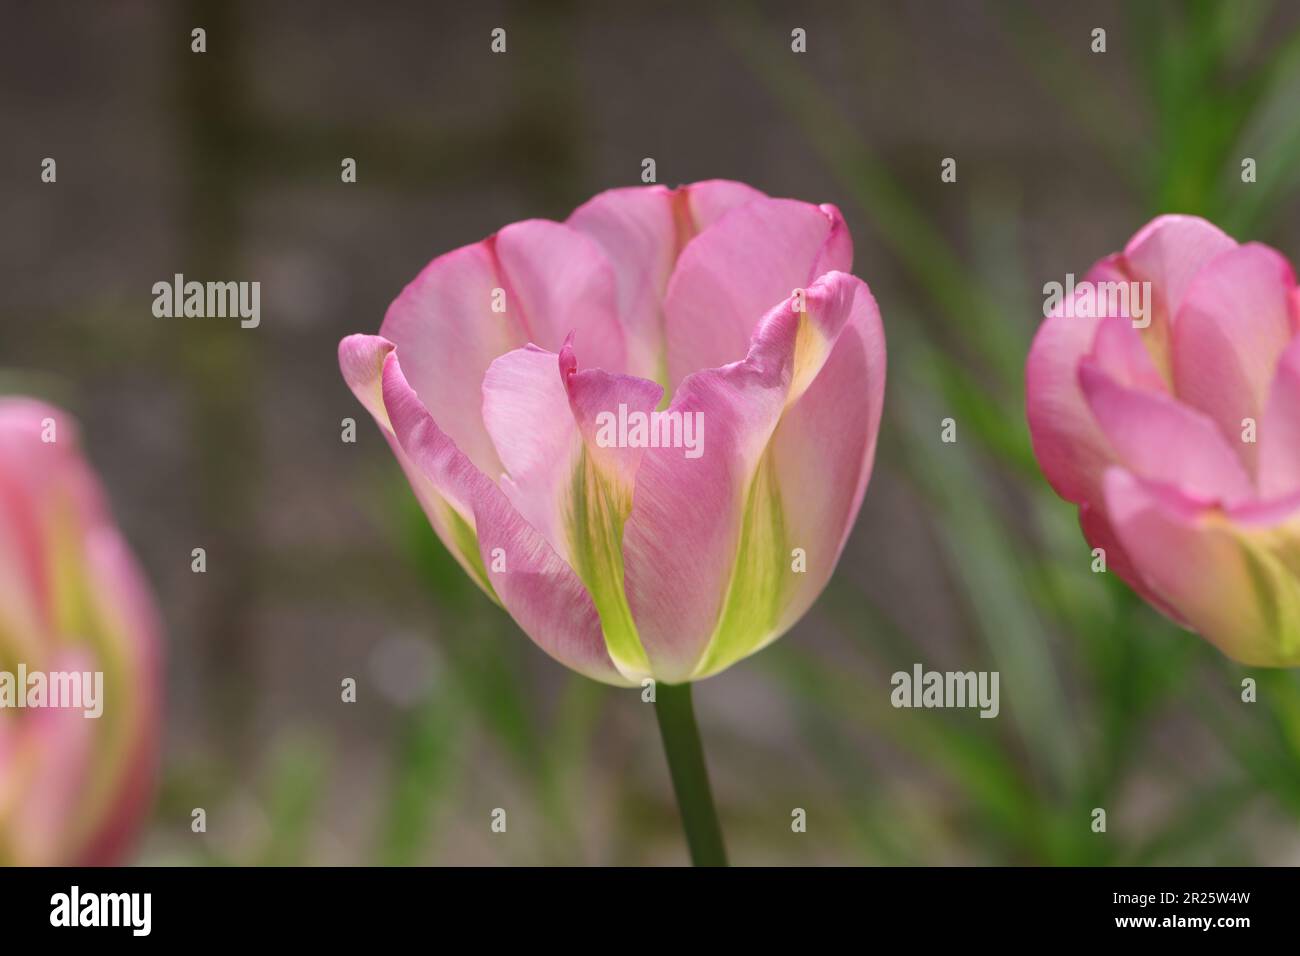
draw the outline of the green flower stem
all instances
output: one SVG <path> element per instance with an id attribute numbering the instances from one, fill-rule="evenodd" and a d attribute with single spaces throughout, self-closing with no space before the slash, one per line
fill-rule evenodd
<path id="1" fill-rule="evenodd" d="M 670 685 L 659 683 L 656 687 L 655 707 L 668 764 L 693 864 L 697 866 L 726 866 L 727 862 L 722 833 L 711 793 L 705 761 L 693 710 L 690 684 Z"/>

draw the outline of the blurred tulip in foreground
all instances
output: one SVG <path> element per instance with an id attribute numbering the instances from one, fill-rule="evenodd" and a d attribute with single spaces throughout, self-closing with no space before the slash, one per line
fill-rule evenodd
<path id="1" fill-rule="evenodd" d="M 121 860 L 146 813 L 153 794 L 158 730 L 158 620 L 147 586 L 109 514 L 96 479 L 81 456 L 74 424 L 63 413 L 29 398 L 0 398 L 0 702 L 0 864 L 105 864 Z M 77 677 L 103 674 L 95 706 L 59 706 L 93 685 L 77 686 Z"/>
<path id="2" fill-rule="evenodd" d="M 597 195 L 562 223 L 530 219 L 434 259 L 392 304 L 377 336 L 351 335 L 339 345 L 344 379 L 381 426 L 438 535 L 471 576 L 549 655 L 585 675 L 620 686 L 650 677 L 674 685 L 713 675 L 780 636 L 807 610 L 831 574 L 859 508 L 870 473 L 883 401 L 886 349 L 877 306 L 865 283 L 851 275 L 852 243 L 837 208 L 769 197 L 740 183 L 712 180 L 672 190 L 658 186 L 617 189 Z"/>
<path id="3" fill-rule="evenodd" d="M 1108 567 L 1171 618 L 1203 635 L 1239 663 L 1266 666 L 1300 666 L 1300 300 L 1292 267 L 1280 253 L 1257 243 L 1239 244 L 1202 218 L 1170 215 L 1157 218 L 1134 236 L 1123 251 L 1098 261 L 1069 301 L 1055 304 L 1038 332 L 1027 362 L 1028 419 L 1036 454 L 1047 479 L 1061 496 L 1079 505 L 1082 529 L 1091 546 L 1105 550 Z"/>

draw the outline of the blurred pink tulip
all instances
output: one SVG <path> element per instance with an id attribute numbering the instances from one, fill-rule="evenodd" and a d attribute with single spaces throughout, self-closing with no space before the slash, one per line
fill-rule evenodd
<path id="1" fill-rule="evenodd" d="M 99 717 L 86 716 L 86 707 L 19 709 L 12 702 L 0 711 L 0 863 L 28 865 L 112 863 L 123 858 L 153 796 L 158 727 L 159 625 L 148 589 L 107 510 L 98 483 L 81 456 L 74 424 L 60 411 L 28 398 L 0 398 L 0 671 L 7 672 L 10 690 L 26 697 L 26 689 L 14 680 L 20 668 L 27 674 L 103 672 Z"/>
<path id="2" fill-rule="evenodd" d="M 1157 607 L 1244 664 L 1268 666 L 1300 666 L 1300 299 L 1292 266 L 1273 249 L 1256 243 L 1240 245 L 1207 221 L 1189 216 L 1162 216 L 1143 228 L 1121 252 L 1099 261 L 1086 278 L 1090 286 L 1059 305 L 1040 328 L 1027 362 L 1028 419 L 1036 455 L 1047 478 L 1061 496 L 1079 505 L 1082 530 L 1092 547 L 1104 549 L 1108 566 Z M 1150 283 L 1151 301 L 1145 312 L 1120 302 L 1111 283 L 1135 283 L 1128 298 L 1136 302 L 1141 283 Z M 1099 307 L 1085 307 L 1084 290 Z"/>
<path id="3" fill-rule="evenodd" d="M 597 195 L 562 223 L 530 219 L 433 260 L 390 306 L 379 336 L 351 335 L 339 345 L 343 376 L 387 437 L 436 532 L 474 580 L 550 655 L 584 675 L 626 686 L 649 676 L 676 684 L 712 675 L 780 636 L 807 610 L 831 574 L 859 508 L 870 473 L 884 396 L 885 346 L 878 310 L 867 285 L 851 275 L 852 241 L 836 207 L 770 198 L 739 182 L 708 181 L 672 190 L 658 186 L 616 189 Z M 645 447 L 657 426 L 677 447 Z M 699 423 L 694 446 L 679 431 Z"/>

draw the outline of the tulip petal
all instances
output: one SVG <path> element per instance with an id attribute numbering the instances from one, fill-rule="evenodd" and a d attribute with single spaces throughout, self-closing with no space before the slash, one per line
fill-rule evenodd
<path id="1" fill-rule="evenodd" d="M 145 582 L 117 531 L 97 482 L 82 458 L 77 424 L 57 409 L 26 398 L 0 401 L 0 491 L 0 635 L 13 642 L 10 651 L 28 663 L 37 662 L 67 634 L 92 644 L 111 634 L 120 647 L 96 646 L 97 653 L 115 660 L 155 645 L 159 628 Z M 99 560 L 109 552 L 113 560 Z M 132 673 L 145 673 L 133 666 Z"/>
<path id="2" fill-rule="evenodd" d="M 1157 217 L 1134 236 L 1126 246 L 1123 257 L 1131 277 L 1137 280 L 1151 282 L 1156 312 L 1166 318 L 1177 316 L 1189 285 L 1199 270 L 1215 256 L 1234 247 L 1236 242 L 1206 220 L 1194 216 L 1171 214 Z"/>
<path id="3" fill-rule="evenodd" d="M 504 287 L 491 239 L 434 258 L 389 306 L 379 334 L 402 351 L 405 372 L 431 414 L 442 423 L 447 435 L 481 470 L 493 475 L 501 470 L 490 439 L 482 425 L 479 390 L 485 370 L 495 357 L 528 341 L 518 309 L 510 310 L 507 298 L 505 314 L 492 312 L 496 291 Z"/>
<path id="4" fill-rule="evenodd" d="M 861 505 L 872 470 L 883 407 L 886 373 L 886 345 L 878 308 L 869 288 L 859 283 L 848 311 L 848 320 L 821 369 L 801 396 L 789 403 L 773 435 L 770 452 L 781 507 L 782 527 L 787 548 L 780 556 L 786 600 L 774 627 L 769 620 L 767 637 L 756 646 L 740 626 L 729 629 L 739 639 L 729 647 L 724 641 L 714 641 L 699 668 L 701 676 L 715 673 L 780 636 L 806 612 L 824 588 L 838 562 Z M 793 549 L 800 549 L 804 567 L 795 571 Z"/>
<path id="5" fill-rule="evenodd" d="M 1077 503 L 1095 498 L 1103 471 L 1115 456 L 1095 421 L 1080 387 L 1077 372 L 1079 362 L 1093 351 L 1102 317 L 1067 313 L 1063 308 L 1046 317 L 1036 334 L 1026 362 L 1026 407 L 1033 449 L 1047 480 L 1062 498 Z M 1097 263 L 1084 278 L 1089 283 L 1129 281 L 1119 256 L 1113 256 Z"/>
<path id="6" fill-rule="evenodd" d="M 1259 443 L 1259 487 L 1261 498 L 1272 499 L 1300 491 L 1300 337 L 1288 347 L 1279 362 L 1260 426 Z"/>
<path id="7" fill-rule="evenodd" d="M 480 385 L 493 359 L 530 341 L 544 348 L 558 349 L 570 331 L 577 331 L 591 364 L 620 371 L 627 360 L 624 336 L 618 320 L 615 280 L 611 267 L 594 240 L 560 223 L 534 220 L 512 224 L 488 239 L 439 257 L 427 266 L 389 307 L 380 334 L 400 349 L 404 371 L 426 408 L 455 443 L 484 474 L 498 474 L 502 469 L 481 418 Z"/>
<path id="8" fill-rule="evenodd" d="M 1166 384 L 1143 341 L 1142 337 L 1129 318 L 1114 316 L 1099 320 L 1092 351 L 1088 358 L 1118 384 L 1131 388 L 1167 394 Z"/>
<path id="9" fill-rule="evenodd" d="M 492 364 L 483 383 L 484 419 L 507 471 L 499 482 L 502 490 L 522 515 L 582 579 L 598 611 L 610 656 L 623 674 L 636 680 L 651 673 L 624 595 L 622 546 L 624 525 L 631 508 L 635 478 L 645 447 L 598 440 L 598 422 L 621 415 L 650 417 L 662 394 L 661 386 L 647 380 L 595 370 L 578 371 L 571 344 L 567 342 L 558 356 L 532 346 L 503 355 Z"/>
<path id="10" fill-rule="evenodd" d="M 581 343 L 586 364 L 613 372 L 623 372 L 627 366 L 626 337 L 619 317 L 617 285 L 613 268 L 595 240 L 566 225 L 544 220 L 528 220 L 504 227 L 495 237 L 495 249 L 503 279 L 508 283 L 507 296 L 525 325 L 529 342 L 556 352 L 571 334 Z"/>
<path id="11" fill-rule="evenodd" d="M 566 528 L 566 507 L 573 474 L 582 450 L 572 418 L 556 354 L 531 345 L 498 357 L 487 370 L 482 386 L 483 419 L 505 469 L 497 483 L 525 519 L 542 534 L 562 558 L 572 565 Z"/>
<path id="12" fill-rule="evenodd" d="M 851 269 L 853 245 L 838 209 L 830 205 L 817 206 L 792 200 L 757 199 L 732 210 L 684 247 L 668 287 L 665 302 L 669 384 L 675 389 L 690 372 L 742 360 L 758 320 L 772 307 L 828 271 Z"/>
<path id="13" fill-rule="evenodd" d="M 871 324 L 868 317 L 854 315 L 873 308 L 865 284 L 851 276 L 831 272 L 806 289 L 806 312 L 797 312 L 793 296 L 768 313 L 756 331 L 746 359 L 687 377 L 675 394 L 669 411 L 700 416 L 704 426 L 702 455 L 688 458 L 680 448 L 650 448 L 642 458 L 632 511 L 624 532 L 625 579 L 629 603 L 644 647 L 657 676 L 671 683 L 703 676 L 751 652 L 774 635 L 792 593 L 786 513 L 792 507 L 784 500 L 771 440 L 789 403 L 814 394 L 811 410 L 822 406 L 827 396 L 813 392 L 819 375 L 829 365 L 846 322 Z M 807 495 L 807 488 L 788 489 L 790 495 Z M 815 516 L 801 519 L 808 528 L 816 524 Z M 867 381 L 865 391 L 871 394 L 877 383 Z M 854 497 L 859 472 L 852 476 Z M 836 500 L 851 495 L 837 491 Z"/>
<path id="14" fill-rule="evenodd" d="M 48 480 L 47 476 L 62 469 L 67 447 L 76 440 L 72 425 L 32 402 L 9 400 L 0 403 L 0 460 L 19 467 L 0 470 L 0 632 L 10 643 L 10 652 L 23 660 L 38 660 L 43 640 L 53 629 L 52 591 L 47 550 L 46 517 L 33 505 L 42 499 L 37 493 Z M 40 423 L 47 419 L 54 422 L 57 434 L 63 434 L 65 442 L 42 442 Z"/>
<path id="15" fill-rule="evenodd" d="M 79 813 L 80 792 L 90 778 L 96 744 L 95 721 L 87 720 L 80 711 L 67 708 L 43 708 L 30 711 L 30 719 L 0 738 L 0 832 L 7 838 L 6 857 L 31 865 L 48 866 L 76 857 L 79 823 L 86 817 Z M 60 657 L 48 661 L 50 670 L 95 670 L 94 665 L 82 654 L 64 652 Z"/>
<path id="16" fill-rule="evenodd" d="M 663 315 L 663 300 L 677 257 L 688 241 L 734 207 L 765 196 L 761 192 L 741 183 L 715 179 L 670 190 L 662 186 L 617 188 L 601 193 L 574 211 L 566 223 L 597 241 L 614 269 L 618 288 L 618 310 L 629 335 L 629 370 L 632 374 L 661 381 L 666 375 L 666 344 Z"/>
<path id="17" fill-rule="evenodd" d="M 90 620 L 81 632 L 93 646 L 98 659 L 118 662 L 118 666 L 105 674 L 105 704 L 94 756 L 99 768 L 91 785 L 82 787 L 81 799 L 96 809 L 93 828 L 80 839 L 81 850 L 78 865 L 104 865 L 120 858 L 146 818 L 157 786 L 161 701 L 159 691 L 163 682 L 161 648 L 162 623 L 150 596 L 144 575 L 116 526 L 105 521 L 86 535 L 83 607 L 90 610 Z"/>
<path id="18" fill-rule="evenodd" d="M 496 603 L 500 603 L 481 559 L 478 539 L 474 530 L 472 502 L 457 495 L 456 488 L 437 485 L 420 469 L 414 465 L 400 444 L 384 403 L 383 375 L 386 359 L 397 347 L 382 336 L 352 335 L 342 340 L 339 347 L 339 360 L 344 379 L 358 399 L 374 418 L 389 444 L 431 525 L 443 544 L 475 583 Z M 494 448 L 491 458 L 497 460 Z"/>
<path id="19" fill-rule="evenodd" d="M 1132 562 L 1125 551 L 1104 509 L 1104 503 L 1085 502 L 1079 506 L 1079 524 L 1084 537 L 1089 546 L 1094 549 L 1101 549 L 1104 554 L 1106 571 L 1118 575 L 1126 584 L 1138 591 L 1145 587 Z M 1149 596 L 1143 592 L 1144 598 Z"/>
<path id="20" fill-rule="evenodd" d="M 1193 494 L 1231 504 L 1252 497 L 1254 488 L 1239 458 L 1210 419 L 1162 393 L 1129 388 L 1120 385 L 1090 360 L 1083 360 L 1078 371 L 1080 385 L 1099 426 L 1121 462 L 1143 478 L 1175 485 Z"/>
<path id="21" fill-rule="evenodd" d="M 1181 625 L 1186 626 L 1178 612 L 1148 587 L 1128 555 L 1105 510 L 1104 497 L 1094 502 L 1085 502 L 1079 506 L 1079 524 L 1085 539 L 1092 549 L 1100 548 L 1104 552 L 1106 572 L 1115 574 L 1146 601 L 1154 606 L 1168 617 Z"/>
<path id="22" fill-rule="evenodd" d="M 1255 534 L 1244 534 L 1225 519 L 1219 508 L 1207 507 L 1169 487 L 1142 480 L 1119 468 L 1112 468 L 1105 476 L 1106 507 L 1126 550 L 1147 586 L 1177 611 L 1185 622 L 1235 660 L 1252 666 L 1294 666 L 1300 663 L 1300 590 L 1295 577 Z"/>
<path id="23" fill-rule="evenodd" d="M 716 179 L 701 181 L 681 187 L 675 191 L 680 200 L 683 196 L 686 204 L 685 215 L 680 217 L 690 228 L 681 231 L 679 250 L 694 236 L 706 230 L 734 208 L 755 200 L 768 198 L 763 192 L 739 181 Z"/>
<path id="24" fill-rule="evenodd" d="M 1253 472 L 1258 444 L 1241 441 L 1247 418 L 1258 423 L 1278 359 L 1296 332 L 1289 299 L 1296 280 L 1289 263 L 1273 249 L 1255 243 L 1232 247 L 1204 264 L 1186 289 L 1184 302 L 1175 319 L 1172 348 L 1175 389 L 1179 399 L 1208 414 L 1233 444 L 1241 445 L 1241 452 Z"/>
<path id="25" fill-rule="evenodd" d="M 479 550 L 479 560 L 502 604 L 525 632 L 549 655 L 572 669 L 602 682 L 626 686 L 631 682 L 618 671 L 607 652 L 596 609 L 581 580 L 538 531 L 523 518 L 500 489 L 473 465 L 436 423 L 405 378 L 397 351 L 384 357 L 382 382 L 384 402 L 396 439 L 412 464 L 446 501 L 468 509 Z"/>

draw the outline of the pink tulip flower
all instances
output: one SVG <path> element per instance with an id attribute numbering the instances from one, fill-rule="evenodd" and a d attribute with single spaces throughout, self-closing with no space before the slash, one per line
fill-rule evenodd
<path id="1" fill-rule="evenodd" d="M 95 865 L 120 861 L 146 813 L 153 794 L 158 730 L 159 625 L 149 590 L 107 510 L 97 480 L 81 456 L 74 424 L 63 413 L 29 398 L 0 398 L 0 670 L 10 695 L 0 713 L 0 863 Z M 53 693 L 54 675 L 103 675 L 97 691 L 92 677 L 81 687 L 96 695 L 96 706 L 65 706 L 70 698 Z M 33 696 L 37 679 L 46 683 L 47 697 Z"/>
<path id="2" fill-rule="evenodd" d="M 390 306 L 378 336 L 352 335 L 340 343 L 340 364 L 347 383 L 381 427 L 438 535 L 476 582 L 551 656 L 584 675 L 627 686 L 650 676 L 673 685 L 710 676 L 776 639 L 799 619 L 827 583 L 859 508 L 871 470 L 883 400 L 886 349 L 877 306 L 866 284 L 851 275 L 852 240 L 837 208 L 771 198 L 740 182 L 710 181 L 674 189 L 655 186 L 611 190 L 593 198 L 563 222 L 527 220 L 433 260 Z"/>
<path id="3" fill-rule="evenodd" d="M 1060 496 L 1079 505 L 1082 529 L 1090 545 L 1105 552 L 1107 565 L 1163 613 L 1202 635 L 1239 663 L 1263 666 L 1300 666 L 1300 299 L 1292 266 L 1277 251 L 1257 243 L 1239 244 L 1210 223 L 1190 216 L 1160 216 L 1136 234 L 1123 251 L 1099 261 L 1073 295 L 1058 303 L 1037 334 L 1027 362 L 1027 407 L 1034 449 L 1046 477 Z"/>

